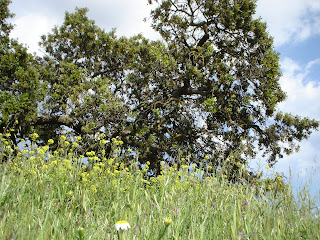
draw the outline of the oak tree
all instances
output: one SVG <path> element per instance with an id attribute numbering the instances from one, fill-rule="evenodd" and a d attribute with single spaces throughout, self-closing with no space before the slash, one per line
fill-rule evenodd
<path id="1" fill-rule="evenodd" d="M 159 174 L 160 162 L 165 159 L 168 163 L 186 158 L 195 163 L 210 162 L 215 170 L 225 166 L 229 180 L 235 181 L 241 165 L 247 165 L 249 159 L 260 153 L 265 156 L 270 166 L 274 165 L 278 159 L 298 149 L 298 143 L 309 136 L 319 123 L 311 119 L 280 112 L 276 106 L 287 98 L 278 81 L 281 75 L 278 53 L 274 50 L 272 37 L 268 34 L 265 23 L 254 17 L 256 5 L 254 0 L 164 0 L 148 2 L 156 6 L 151 13 L 152 27 L 161 34 L 162 40 L 152 41 L 140 35 L 129 38 L 116 36 L 115 30 L 107 32 L 98 27 L 93 20 L 87 19 L 87 9 L 79 8 L 73 13 L 66 13 L 64 23 L 42 38 L 40 45 L 45 53 L 43 57 L 33 57 L 17 43 L 23 58 L 18 61 L 10 55 L 16 53 L 8 42 L 2 50 L 1 61 L 12 61 L 10 71 L 1 67 L 1 96 L 5 104 L 1 106 L 2 128 L 17 119 L 23 126 L 16 139 L 26 136 L 34 130 L 40 134 L 40 142 L 44 143 L 50 138 L 56 139 L 63 133 L 72 137 L 83 136 L 81 151 L 95 150 L 98 146 L 99 134 L 108 139 L 118 137 L 122 139 L 124 148 L 131 148 L 141 163 L 150 162 L 155 174 Z M 247 170 L 245 177 L 249 179 L 255 175 Z M 6 29 L 0 33 L 6 37 Z M 7 28 L 1 21 L 2 30 Z M 110 145 L 104 150 L 111 151 Z"/>

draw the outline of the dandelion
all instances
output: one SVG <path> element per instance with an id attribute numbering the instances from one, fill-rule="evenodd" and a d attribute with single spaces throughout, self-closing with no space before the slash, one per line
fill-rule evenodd
<path id="1" fill-rule="evenodd" d="M 270 169 L 270 166 L 268 165 L 266 165 L 266 169 Z"/>
<path id="2" fill-rule="evenodd" d="M 115 227 L 118 232 L 120 229 L 123 230 L 127 230 L 131 228 L 129 223 L 126 221 L 118 221 L 117 223 L 116 221 Z"/>

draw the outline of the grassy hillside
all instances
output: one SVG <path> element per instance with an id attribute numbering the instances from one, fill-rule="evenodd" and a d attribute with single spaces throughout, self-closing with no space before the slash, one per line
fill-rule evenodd
<path id="1" fill-rule="evenodd" d="M 286 239 L 320 239 L 320 222 L 313 202 L 309 197 L 308 192 L 301 192 L 298 199 L 293 197 L 290 185 L 284 183 L 280 176 L 260 180 L 250 184 L 228 184 L 222 170 L 213 175 L 206 174 L 210 166 L 203 169 L 193 169 L 187 161 L 177 171 L 177 165 L 162 162 L 162 175 L 155 178 L 147 176 L 148 164 L 141 170 L 137 163 L 137 158 L 132 160 L 131 150 L 120 151 L 121 141 L 113 139 L 114 155 L 110 157 L 105 157 L 102 149 L 100 153 L 90 152 L 85 156 L 77 155 L 77 146 L 80 138 L 71 144 L 64 138 L 60 139 L 60 148 L 54 152 L 49 151 L 50 140 L 45 148 L 33 145 L 19 153 L 17 157 L 12 157 L 13 151 L 5 137 L 1 135 L 0 157 L 8 162 L 1 166 L 0 205 L 0 239 L 142 239 Z M 129 230 L 117 230 L 115 225 L 118 221 L 126 221 L 131 225 Z M 84 158 L 88 159 L 90 168 L 82 164 Z M 102 147 L 106 143 L 103 139 L 100 143 Z M 182 163 L 186 159 L 179 159 Z"/>

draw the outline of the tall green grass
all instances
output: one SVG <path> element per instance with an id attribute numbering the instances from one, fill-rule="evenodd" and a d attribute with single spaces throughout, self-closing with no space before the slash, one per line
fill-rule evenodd
<path id="1" fill-rule="evenodd" d="M 142 239 L 301 239 L 320 239 L 320 222 L 315 209 L 315 205 L 307 192 L 301 192 L 298 199 L 294 198 L 290 185 L 283 185 L 280 177 L 273 181 L 260 180 L 253 184 L 229 184 L 223 174 L 217 173 L 213 176 L 203 174 L 208 169 L 192 170 L 187 162 L 178 171 L 175 164 L 162 163 L 162 174 L 156 178 L 147 176 L 148 163 L 144 169 L 139 169 L 137 159 L 131 160 L 130 150 L 121 150 L 121 141 L 114 139 L 114 156 L 106 157 L 103 151 L 104 140 L 100 142 L 102 149 L 100 153 L 90 152 L 86 156 L 92 169 L 82 165 L 83 157 L 77 153 L 77 142 L 69 143 L 64 137 L 60 141 L 60 148 L 54 153 L 49 152 L 49 145 L 41 148 L 34 145 L 20 152 L 17 156 L 13 157 L 10 145 L 2 136 L 0 156 L 8 161 L 1 166 L 0 205 L 0 239 Z M 122 220 L 127 221 L 132 228 L 116 231 L 115 223 Z"/>

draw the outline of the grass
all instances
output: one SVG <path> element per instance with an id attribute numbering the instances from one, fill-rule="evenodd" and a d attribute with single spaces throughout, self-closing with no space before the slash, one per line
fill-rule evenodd
<path id="1" fill-rule="evenodd" d="M 131 155 L 130 150 L 121 150 L 121 141 L 114 139 L 115 152 L 112 158 L 105 157 L 103 150 L 98 154 L 90 151 L 87 155 L 89 163 L 95 162 L 91 171 L 81 164 L 83 157 L 77 154 L 77 142 L 70 143 L 64 138 L 60 139 L 60 147 L 56 152 L 50 153 L 47 146 L 43 147 L 32 146 L 13 157 L 12 150 L 3 135 L 1 139 L 0 158 L 6 157 L 9 161 L 1 166 L 0 205 L 0 239 L 140 239 L 255 239 L 320 239 L 320 222 L 314 207 L 314 203 L 306 191 L 298 194 L 299 198 L 294 198 L 290 185 L 279 185 L 282 181 L 261 180 L 253 184 L 231 184 L 226 181 L 223 174 L 218 173 L 214 176 L 198 177 L 207 170 L 191 170 L 188 164 L 183 165 L 179 172 L 174 164 L 170 167 L 167 163 L 162 162 L 162 175 L 156 178 L 146 178 L 148 163 L 145 169 L 139 169 L 135 160 L 129 160 Z M 127 221 L 132 228 L 116 231 L 115 225 L 117 221 Z M 102 148 L 106 142 L 100 141 Z"/>

